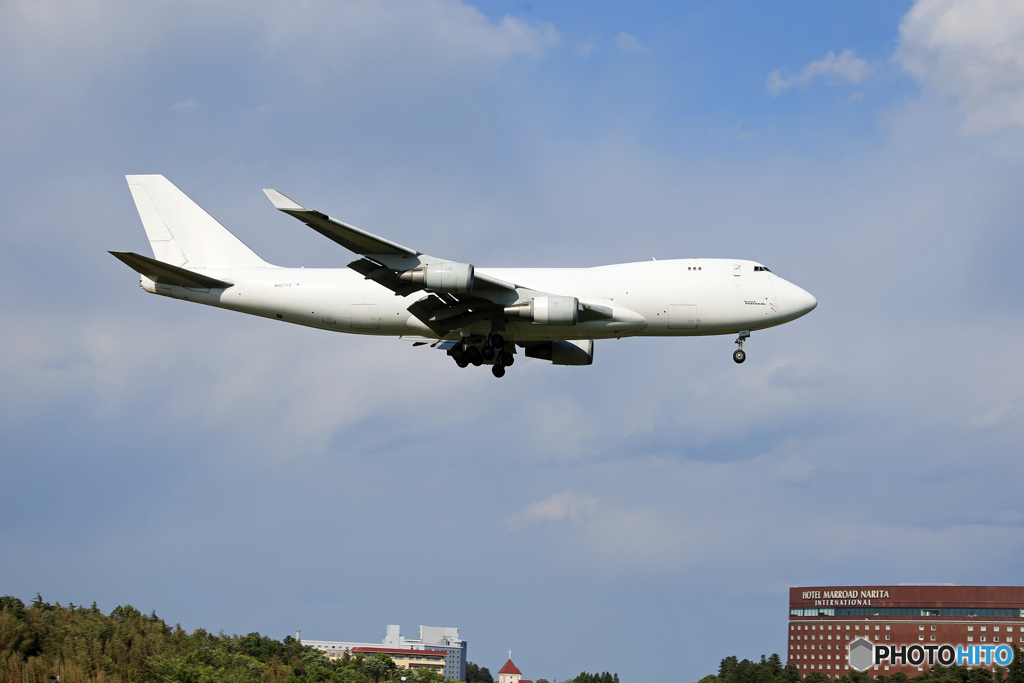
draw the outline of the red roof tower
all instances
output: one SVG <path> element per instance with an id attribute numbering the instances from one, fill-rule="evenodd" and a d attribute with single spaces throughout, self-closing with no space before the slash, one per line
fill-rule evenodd
<path id="1" fill-rule="evenodd" d="M 522 675 L 522 673 L 514 664 L 510 658 L 503 667 L 499 670 L 499 674 L 513 674 Z"/>

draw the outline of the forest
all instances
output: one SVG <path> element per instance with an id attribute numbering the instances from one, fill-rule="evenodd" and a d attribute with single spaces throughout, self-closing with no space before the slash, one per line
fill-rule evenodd
<path id="1" fill-rule="evenodd" d="M 408 675 L 409 683 L 443 683 L 441 675 L 423 668 L 412 672 L 398 668 L 391 658 L 381 654 L 347 656 L 333 660 L 287 635 L 281 642 L 255 632 L 244 636 L 209 633 L 201 628 L 188 633 L 178 625 L 172 627 L 154 613 L 147 615 L 129 605 L 118 606 L 105 616 L 96 606 L 50 605 L 38 595 L 27 607 L 18 597 L 0 596 L 0 683 L 49 683 L 58 673 L 59 659 L 60 683 L 336 683 L 387 683 Z"/>
<path id="2" fill-rule="evenodd" d="M 321 652 L 287 635 L 281 642 L 255 632 L 244 636 L 210 633 L 200 628 L 189 633 L 177 625 L 171 627 L 154 612 L 147 616 L 130 605 L 118 606 L 105 616 L 94 602 L 91 606 L 48 604 L 39 595 L 28 605 L 14 596 L 0 597 L 0 683 L 52 683 L 60 672 L 60 683 L 395 683 L 445 683 L 439 673 L 429 669 L 410 670 L 399 668 L 387 654 L 345 656 L 330 660 Z M 589 674 L 585 672 L 565 683 L 619 683 L 618 674 Z M 467 683 L 494 683 L 490 671 L 471 662 L 467 666 Z"/>

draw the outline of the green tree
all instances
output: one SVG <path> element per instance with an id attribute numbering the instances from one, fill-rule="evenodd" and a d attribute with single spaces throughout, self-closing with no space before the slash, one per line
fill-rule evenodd
<path id="1" fill-rule="evenodd" d="M 466 671 L 466 683 L 495 683 L 490 671 L 485 667 L 481 667 L 472 662 L 467 662 Z"/>
<path id="2" fill-rule="evenodd" d="M 1013 655 L 1012 660 L 1007 669 L 1007 674 L 1006 683 L 1024 683 L 1024 651 L 1015 645 L 1011 645 Z"/>
<path id="3" fill-rule="evenodd" d="M 382 653 L 376 653 L 371 656 L 364 658 L 361 664 L 361 671 L 371 683 L 379 683 L 392 680 L 398 667 L 390 657 Z"/>
<path id="4" fill-rule="evenodd" d="M 992 673 L 989 669 L 982 667 L 978 667 L 971 670 L 969 676 L 969 683 L 993 683 L 993 678 Z"/>

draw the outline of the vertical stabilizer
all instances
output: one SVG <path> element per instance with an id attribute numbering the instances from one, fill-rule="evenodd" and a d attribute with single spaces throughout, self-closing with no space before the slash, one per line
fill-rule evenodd
<path id="1" fill-rule="evenodd" d="M 269 265 L 162 175 L 130 175 L 126 178 L 156 259 L 170 265 L 192 269 L 213 268 L 263 267 Z"/>

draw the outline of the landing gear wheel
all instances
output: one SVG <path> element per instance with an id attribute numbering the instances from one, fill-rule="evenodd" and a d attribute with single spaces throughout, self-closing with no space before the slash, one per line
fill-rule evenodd
<path id="1" fill-rule="evenodd" d="M 477 347 L 470 347 L 467 353 L 468 360 L 475 366 L 478 366 L 482 364 L 482 359 L 480 351 Z"/>
<path id="2" fill-rule="evenodd" d="M 488 345 L 482 348 L 481 353 L 482 357 L 486 360 L 492 360 L 495 356 L 495 347 Z"/>
<path id="3" fill-rule="evenodd" d="M 737 349 L 733 354 L 733 360 L 739 364 L 744 362 L 746 358 L 745 351 L 741 349 Z"/>
<path id="4" fill-rule="evenodd" d="M 505 342 L 504 338 L 498 333 L 493 333 L 490 337 L 489 341 L 491 346 L 495 348 L 504 348 Z"/>
<path id="5" fill-rule="evenodd" d="M 450 349 L 448 352 L 449 355 L 457 360 L 461 358 L 466 354 L 461 344 L 459 344 Z"/>
<path id="6" fill-rule="evenodd" d="M 505 368 L 503 365 L 495 364 L 492 368 L 492 373 L 495 377 L 500 378 L 505 375 Z"/>
<path id="7" fill-rule="evenodd" d="M 457 365 L 461 368 L 466 368 L 469 364 L 469 360 L 464 357 L 460 357 L 456 359 Z"/>
<path id="8" fill-rule="evenodd" d="M 513 365 L 514 361 L 514 355 L 508 352 L 502 352 L 500 358 L 501 364 L 505 366 L 509 366 Z"/>

